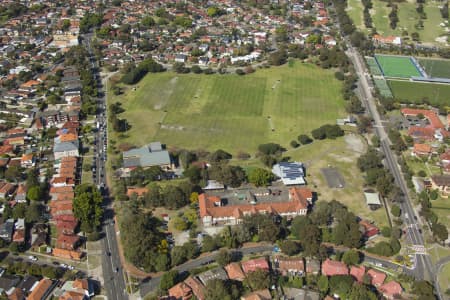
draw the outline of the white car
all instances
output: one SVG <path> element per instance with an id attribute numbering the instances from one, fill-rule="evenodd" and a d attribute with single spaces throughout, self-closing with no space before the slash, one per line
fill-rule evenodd
<path id="1" fill-rule="evenodd" d="M 74 270 L 74 267 L 70 265 L 67 266 L 69 270 Z"/>
<path id="2" fill-rule="evenodd" d="M 64 264 L 61 264 L 61 267 L 66 268 L 68 268 L 68 265 Z"/>
<path id="3" fill-rule="evenodd" d="M 27 258 L 33 261 L 37 261 L 39 259 L 35 256 L 30 256 Z"/>

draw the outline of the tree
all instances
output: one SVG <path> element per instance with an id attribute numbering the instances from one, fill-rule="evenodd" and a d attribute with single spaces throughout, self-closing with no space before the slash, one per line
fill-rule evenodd
<path id="1" fill-rule="evenodd" d="M 215 6 L 210 6 L 209 8 L 208 6 L 207 13 L 209 17 L 214 17 L 219 16 L 224 13 L 223 12 L 220 8 L 219 8 Z"/>
<path id="2" fill-rule="evenodd" d="M 256 187 L 265 186 L 269 185 L 274 179 L 274 176 L 272 172 L 266 170 L 266 169 L 259 168 L 255 168 L 250 171 L 248 178 L 249 182 L 254 184 Z"/>
<path id="3" fill-rule="evenodd" d="M 25 203 L 19 203 L 15 206 L 14 206 L 12 215 L 14 219 L 23 218 L 25 217 L 25 212 L 26 214 L 27 207 Z"/>
<path id="4" fill-rule="evenodd" d="M 382 226 L 381 233 L 383 236 L 384 237 L 391 237 L 391 233 L 392 231 L 390 227 L 386 226 L 384 226 L 383 228 Z"/>
<path id="5" fill-rule="evenodd" d="M 25 221 L 28 223 L 32 223 L 40 221 L 43 213 L 44 211 L 44 207 L 39 203 L 31 203 L 31 205 L 26 209 L 25 216 Z"/>
<path id="6" fill-rule="evenodd" d="M 291 147 L 294 148 L 298 148 L 300 144 L 295 140 L 292 140 L 290 143 Z"/>
<path id="7" fill-rule="evenodd" d="M 329 280 L 329 284 L 331 292 L 331 293 L 339 295 L 341 299 L 346 299 L 352 287 L 354 280 L 352 276 L 348 275 L 338 275 L 336 276 L 331 276 Z"/>
<path id="8" fill-rule="evenodd" d="M 211 252 L 217 249 L 217 247 L 218 247 L 215 239 L 209 235 L 205 235 L 204 237 L 203 235 L 202 246 L 202 252 Z"/>
<path id="9" fill-rule="evenodd" d="M 103 213 L 102 205 L 103 199 L 100 193 L 96 187 L 92 185 L 88 184 L 83 184 L 76 187 L 75 192 L 75 197 L 73 201 L 73 206 L 74 216 L 78 218 L 81 222 L 81 227 L 83 231 L 87 232 L 91 232 L 97 229 L 97 227 L 101 224 L 101 220 Z"/>
<path id="10" fill-rule="evenodd" d="M 175 266 L 184 263 L 187 259 L 187 254 L 185 248 L 184 248 L 181 246 L 176 246 L 172 248 L 171 253 L 171 258 L 172 266 Z"/>
<path id="11" fill-rule="evenodd" d="M 412 285 L 412 291 L 414 294 L 419 296 L 419 299 L 435 299 L 434 291 L 434 287 L 431 283 L 427 281 L 422 280 L 420 281 L 414 281 Z"/>
<path id="12" fill-rule="evenodd" d="M 224 266 L 228 264 L 232 261 L 232 256 L 231 252 L 225 249 L 221 249 L 216 256 L 215 260 L 216 260 L 219 265 Z"/>
<path id="13" fill-rule="evenodd" d="M 179 274 L 177 270 L 170 270 L 172 271 L 165 272 L 162 276 L 160 282 L 159 288 L 164 291 L 166 291 L 173 286 L 178 283 Z"/>
<path id="14" fill-rule="evenodd" d="M 327 294 L 329 289 L 329 284 L 328 277 L 323 275 L 321 275 L 318 280 L 317 284 L 319 291 L 323 294 Z"/>
<path id="15" fill-rule="evenodd" d="M 350 265 L 355 265 L 359 264 L 360 260 L 360 255 L 358 251 L 352 249 L 347 251 L 343 254 L 342 260 L 345 264 Z"/>
<path id="16" fill-rule="evenodd" d="M 211 154 L 210 159 L 213 162 L 219 162 L 224 160 L 228 160 L 232 158 L 232 155 L 229 153 L 223 150 L 219 149 Z"/>
<path id="17" fill-rule="evenodd" d="M 431 200 L 435 200 L 437 199 L 439 195 L 437 190 L 435 189 L 431 190 L 431 191 L 429 195 L 429 197 Z"/>
<path id="18" fill-rule="evenodd" d="M 11 182 L 19 182 L 22 176 L 21 168 L 17 166 L 11 166 L 7 168 L 4 175 L 7 180 Z"/>
<path id="19" fill-rule="evenodd" d="M 262 269 L 258 269 L 254 271 L 247 273 L 246 278 L 243 283 L 250 287 L 253 291 L 264 289 L 266 289 L 270 287 L 270 275 L 268 271 Z"/>
<path id="20" fill-rule="evenodd" d="M 280 243 L 280 248 L 283 253 L 289 256 L 295 255 L 299 253 L 301 251 L 301 247 L 300 246 L 297 242 L 289 240 L 285 240 Z"/>
<path id="21" fill-rule="evenodd" d="M 378 299 L 375 293 L 370 290 L 367 285 L 366 285 L 359 283 L 354 283 L 352 287 L 350 293 L 348 297 L 349 300 L 359 300 L 361 299 L 374 300 Z"/>
<path id="22" fill-rule="evenodd" d="M 236 284 L 229 281 L 223 281 L 219 279 L 212 279 L 207 282 L 206 285 L 205 295 L 205 299 L 212 300 L 228 300 L 239 299 L 242 292 L 240 288 Z"/>
<path id="23" fill-rule="evenodd" d="M 307 135 L 303 134 L 298 136 L 298 140 L 302 145 L 311 144 L 313 140 Z"/>
<path id="24" fill-rule="evenodd" d="M 152 16 L 147 15 L 145 16 L 141 19 L 141 25 L 147 28 L 154 26 L 156 23 Z"/>
<path id="25" fill-rule="evenodd" d="M 431 229 L 434 237 L 443 242 L 448 238 L 448 231 L 446 226 L 440 223 L 436 223 L 434 224 L 433 224 Z"/>
<path id="26" fill-rule="evenodd" d="M 399 206 L 395 204 L 393 206 L 392 204 L 391 211 L 392 215 L 394 215 L 396 217 L 400 217 L 401 213 L 401 210 Z"/>
<path id="27" fill-rule="evenodd" d="M 188 229 L 188 224 L 184 218 L 177 216 L 173 218 L 172 219 L 172 223 L 175 229 L 180 231 L 184 231 Z"/>
<path id="28" fill-rule="evenodd" d="M 33 201 L 43 200 L 41 198 L 41 191 L 40 186 L 33 186 L 29 188 L 27 192 L 27 199 Z"/>

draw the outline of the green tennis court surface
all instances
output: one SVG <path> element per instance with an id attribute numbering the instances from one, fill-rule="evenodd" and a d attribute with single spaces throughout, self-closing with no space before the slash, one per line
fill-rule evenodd
<path id="1" fill-rule="evenodd" d="M 413 76 L 417 76 L 420 77 L 421 75 L 414 64 L 413 64 L 410 58 L 411 57 L 401 56 L 376 55 L 375 57 L 385 77 L 390 77 L 409 78 Z"/>

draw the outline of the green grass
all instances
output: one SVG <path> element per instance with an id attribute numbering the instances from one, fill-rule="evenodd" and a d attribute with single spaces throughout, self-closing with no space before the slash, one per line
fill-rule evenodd
<path id="1" fill-rule="evenodd" d="M 432 210 L 438 217 L 438 221 L 443 224 L 447 226 L 447 228 L 450 228 L 450 204 L 448 199 L 444 199 L 440 197 L 437 200 L 431 201 L 432 206 Z"/>
<path id="2" fill-rule="evenodd" d="M 411 61 L 410 57 L 402 56 L 380 55 L 375 55 L 377 61 L 382 70 L 385 77 L 394 77 L 409 78 L 412 76 L 421 76 L 420 72 L 417 70 L 415 66 Z"/>
<path id="3" fill-rule="evenodd" d="M 391 90 L 385 79 L 379 79 L 375 78 L 374 81 L 375 84 L 379 91 L 382 96 L 387 97 L 393 97 Z"/>
<path id="4" fill-rule="evenodd" d="M 132 127 L 126 134 L 119 138 L 118 144 L 126 142 L 138 146 L 154 141 L 160 141 L 171 147 L 214 150 L 221 148 L 236 154 L 240 150 L 254 153 L 260 143 L 275 142 L 286 146 L 301 133 L 306 133 L 326 123 L 335 123 L 336 118 L 345 115 L 344 102 L 341 96 L 341 83 L 335 79 L 333 71 L 320 69 L 314 65 L 295 62 L 294 64 L 258 70 L 253 74 L 244 76 L 232 75 L 199 75 L 191 74 L 181 75 L 170 72 L 148 75 L 138 84 L 136 91 L 128 87 L 124 95 L 110 96 L 109 103 L 120 101 L 126 111 L 120 117 L 126 118 Z"/>
<path id="5" fill-rule="evenodd" d="M 404 40 L 409 39 L 411 33 L 415 32 L 419 33 L 419 41 L 429 43 L 436 43 L 436 38 L 445 35 L 445 29 L 438 24 L 443 22 L 439 9 L 441 3 L 437 1 L 427 2 L 424 8 L 427 18 L 423 20 L 424 29 L 417 29 L 415 25 L 418 24 L 419 16 L 416 10 L 416 4 L 408 1 L 395 3 L 398 7 L 398 13 L 399 21 L 395 29 L 391 29 L 388 16 L 391 11 L 391 7 L 387 7 L 388 2 L 379 0 L 372 0 L 373 8 L 371 12 L 373 26 L 380 35 L 385 36 L 401 36 Z M 349 0 L 347 12 L 357 28 L 369 34 L 371 30 L 365 27 L 363 17 L 363 8 L 361 2 L 357 0 Z M 403 36 L 404 31 L 408 32 L 408 36 Z"/>
<path id="6" fill-rule="evenodd" d="M 388 80 L 388 83 L 395 98 L 419 104 L 425 102 L 422 100 L 426 99 L 430 104 L 435 105 L 449 105 L 450 93 L 450 85 L 442 84 L 424 83 L 418 82 L 402 81 L 392 80 Z"/>
<path id="7" fill-rule="evenodd" d="M 441 268 L 441 271 L 438 276 L 439 285 L 441 289 L 442 292 L 444 292 L 448 289 L 450 281 L 450 263 L 447 264 Z"/>
<path id="8" fill-rule="evenodd" d="M 367 64 L 370 70 L 371 75 L 380 76 L 382 75 L 382 73 L 376 61 L 373 57 L 365 57 Z"/>
<path id="9" fill-rule="evenodd" d="M 450 78 L 450 60 L 441 59 L 419 58 L 418 59 L 418 60 L 420 64 L 424 69 L 427 74 L 432 77 L 449 78 Z"/>

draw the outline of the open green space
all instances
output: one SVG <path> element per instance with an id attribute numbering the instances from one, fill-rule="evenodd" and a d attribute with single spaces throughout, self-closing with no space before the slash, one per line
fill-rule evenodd
<path id="1" fill-rule="evenodd" d="M 431 201 L 432 206 L 432 210 L 438 217 L 439 222 L 447 226 L 447 228 L 450 228 L 450 203 L 448 199 L 446 199 L 439 197 L 437 200 Z"/>
<path id="2" fill-rule="evenodd" d="M 341 96 L 341 83 L 335 79 L 333 70 L 324 70 L 314 65 L 296 62 L 291 66 L 273 67 L 269 69 L 258 69 L 254 74 L 239 76 L 235 74 L 223 75 L 206 75 L 186 74 L 182 75 L 169 72 L 148 75 L 134 87 L 125 87 L 125 94 L 118 96 L 108 93 L 108 103 L 121 102 L 125 111 L 119 118 L 126 118 L 132 128 L 124 134 L 112 137 L 119 143 L 127 143 L 138 146 L 154 141 L 159 141 L 171 147 L 215 150 L 221 148 L 236 154 L 240 150 L 255 154 L 258 144 L 272 142 L 279 143 L 286 146 L 301 133 L 306 133 L 326 123 L 334 124 L 337 118 L 345 115 L 344 102 Z"/>
<path id="3" fill-rule="evenodd" d="M 391 7 L 387 7 L 388 2 L 379 0 L 372 0 L 373 7 L 370 11 L 372 19 L 373 26 L 380 35 L 385 36 L 401 36 L 404 40 L 408 39 L 413 32 L 419 33 L 419 41 L 427 43 L 436 43 L 436 39 L 446 34 L 445 28 L 439 25 L 444 21 L 438 7 L 443 4 L 437 1 L 427 2 L 424 6 L 424 11 L 427 18 L 423 20 L 423 28 L 416 28 L 419 18 L 416 8 L 415 2 L 408 1 L 395 3 L 398 7 L 398 15 L 399 21 L 395 29 L 391 29 L 388 16 L 391 11 Z M 357 28 L 370 34 L 371 30 L 365 27 L 363 16 L 363 8 L 360 0 L 348 0 L 348 7 L 347 12 Z M 403 33 L 407 33 L 406 37 Z"/>
<path id="4" fill-rule="evenodd" d="M 441 272 L 439 273 L 438 278 L 439 284 L 441 291 L 445 293 L 445 292 L 448 288 L 450 283 L 450 263 L 448 263 L 441 268 Z"/>
<path id="5" fill-rule="evenodd" d="M 446 78 L 450 78 L 450 60 L 441 59 L 419 58 L 418 59 L 418 60 L 420 64 L 424 69 L 427 74 L 432 77 Z"/>
<path id="6" fill-rule="evenodd" d="M 440 84 L 406 81 L 392 80 L 388 80 L 388 83 L 395 98 L 402 100 L 406 100 L 410 102 L 418 103 L 419 104 L 424 102 L 424 99 L 432 105 L 449 105 L 450 93 L 450 85 L 446 84 Z"/>
<path id="7" fill-rule="evenodd" d="M 409 78 L 412 76 L 421 76 L 420 72 L 417 69 L 415 65 L 411 61 L 410 57 L 404 56 L 379 55 L 375 55 L 377 61 L 385 77 L 394 77 Z"/>

